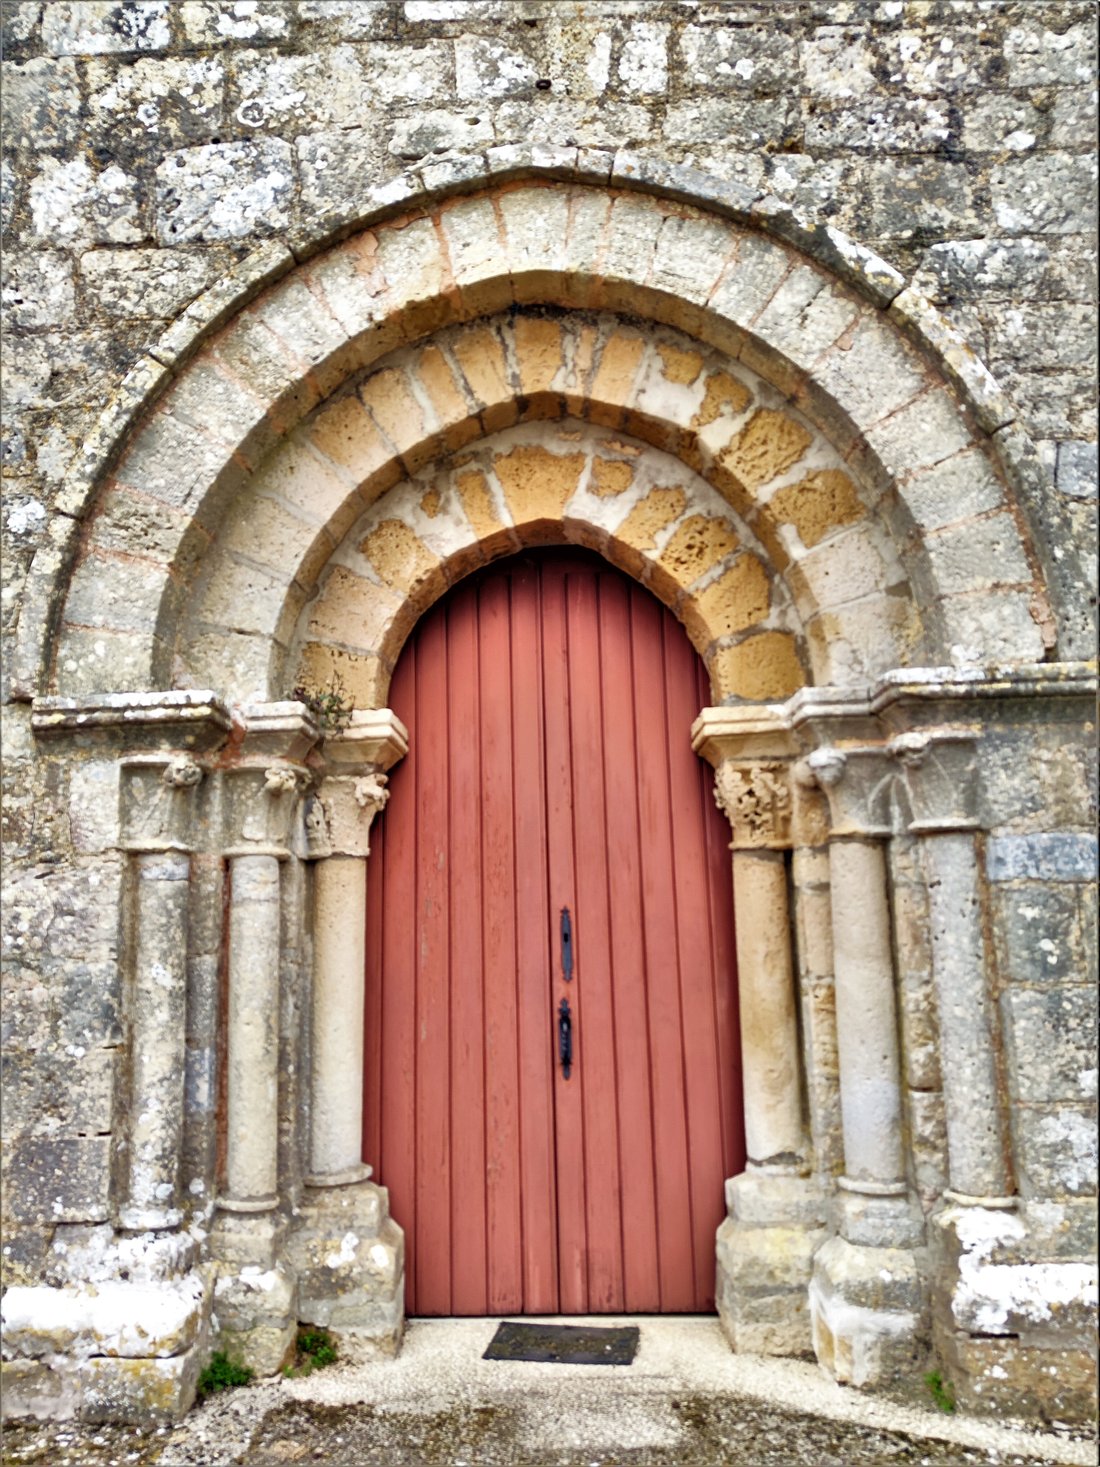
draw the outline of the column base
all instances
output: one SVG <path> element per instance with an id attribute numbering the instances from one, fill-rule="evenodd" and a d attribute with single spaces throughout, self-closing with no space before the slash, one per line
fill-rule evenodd
<path id="1" fill-rule="evenodd" d="M 993 1210 L 983 1198 L 968 1206 L 949 1206 L 930 1221 L 930 1238 L 936 1284 L 933 1295 L 933 1344 L 959 1405 L 976 1414 L 1062 1424 L 1094 1423 L 1097 1410 L 1095 1273 L 1092 1263 L 1074 1258 L 1035 1262 L 1051 1240 L 1032 1237 L 1024 1217 L 1012 1209 Z"/>
<path id="2" fill-rule="evenodd" d="M 908 1249 L 857 1245 L 841 1237 L 832 1237 L 815 1256 L 809 1295 L 814 1353 L 825 1372 L 838 1382 L 858 1386 L 890 1383 L 917 1389 L 920 1364 L 926 1354 L 924 1288 L 913 1252 Z"/>
<path id="3" fill-rule="evenodd" d="M 925 1237 L 925 1225 L 923 1213 L 916 1199 L 910 1196 L 904 1184 L 890 1191 L 878 1188 L 863 1190 L 860 1184 L 841 1177 L 836 1196 L 838 1231 L 852 1245 L 874 1249 L 911 1249 L 922 1245 Z"/>
<path id="4" fill-rule="evenodd" d="M 214 1320 L 217 1346 L 232 1360 L 251 1369 L 258 1376 L 272 1376 L 293 1358 L 298 1324 L 298 1301 L 297 1280 L 293 1271 L 280 1263 L 265 1271 L 253 1265 L 245 1265 L 236 1273 L 224 1273 L 216 1280 L 214 1300 Z"/>
<path id="5" fill-rule="evenodd" d="M 298 1317 L 303 1322 L 334 1329 L 363 1355 L 393 1356 L 399 1350 L 404 1328 L 404 1236 L 389 1214 L 387 1189 L 367 1181 L 328 1188 L 310 1187 L 300 1204 L 286 1252 L 297 1272 L 299 1292 Z"/>
<path id="6" fill-rule="evenodd" d="M 244 1211 L 219 1205 L 209 1236 L 209 1253 L 219 1263 L 219 1272 L 229 1274 L 246 1266 L 265 1271 L 274 1268 L 281 1254 L 287 1228 L 285 1217 L 271 1208 Z"/>
<path id="7" fill-rule="evenodd" d="M 815 1252 L 826 1238 L 824 1197 L 811 1179 L 796 1175 L 750 1170 L 726 1182 L 728 1216 L 717 1233 L 716 1305 L 722 1327 L 734 1352 L 786 1356 L 811 1356 L 812 1350 L 807 1294 Z"/>

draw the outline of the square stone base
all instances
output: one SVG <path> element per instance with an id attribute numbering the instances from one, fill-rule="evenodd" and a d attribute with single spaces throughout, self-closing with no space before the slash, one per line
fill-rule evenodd
<path id="1" fill-rule="evenodd" d="M 857 1386 L 887 1384 L 916 1395 L 922 1365 L 927 1353 L 927 1335 L 922 1284 L 913 1254 L 907 1250 L 856 1246 L 835 1236 L 816 1255 L 809 1294 L 814 1352 L 821 1367 L 836 1381 Z"/>
<path id="2" fill-rule="evenodd" d="M 402 1231 L 389 1216 L 387 1189 L 368 1181 L 345 1186 L 308 1189 L 288 1245 L 288 1256 L 298 1272 L 298 1317 L 302 1322 L 327 1327 L 346 1338 L 357 1355 L 394 1355 L 399 1347 L 404 1327 L 404 1240 Z"/>

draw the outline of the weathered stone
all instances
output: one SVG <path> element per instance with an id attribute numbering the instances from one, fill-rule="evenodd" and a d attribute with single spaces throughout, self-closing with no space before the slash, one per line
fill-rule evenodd
<path id="1" fill-rule="evenodd" d="M 162 245 L 174 245 L 203 240 L 236 239 L 254 232 L 261 237 L 278 232 L 289 224 L 293 185 L 292 154 L 289 145 L 273 139 L 255 143 L 216 144 L 172 153 L 156 169 L 156 235 Z"/>
<path id="2" fill-rule="evenodd" d="M 1070 1105 L 1017 1108 L 1015 1121 L 1021 1193 L 1029 1197 L 1060 1197 L 1088 1195 L 1095 1191 L 1097 1183 L 1097 1115 L 1095 1102 L 1091 1105 Z"/>
<path id="3" fill-rule="evenodd" d="M 169 0 L 143 0 L 138 4 L 126 4 L 119 0 L 82 0 L 78 3 L 60 0 L 49 7 L 42 20 L 42 37 L 44 45 L 52 55 L 94 55 L 165 50 L 171 42 L 170 9 Z"/>

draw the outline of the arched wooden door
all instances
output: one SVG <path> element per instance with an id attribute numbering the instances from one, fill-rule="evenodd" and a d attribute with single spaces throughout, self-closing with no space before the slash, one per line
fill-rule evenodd
<path id="1" fill-rule="evenodd" d="M 709 695 L 704 670 L 676 620 L 653 597 L 592 554 L 545 551 L 510 558 L 461 583 L 418 625 L 396 669 L 389 702 L 410 730 L 410 754 L 392 774 L 390 803 L 374 827 L 369 868 L 364 1155 L 391 1193 L 391 1211 L 407 1233 L 407 1308 L 411 1315 L 706 1311 L 714 1308 L 714 1233 L 724 1214 L 723 1180 L 744 1167 L 728 827 L 712 803 L 710 772 L 691 751 L 688 729 Z M 567 1079 L 561 1061 L 560 1005 L 565 998 L 571 1014 L 572 1066 Z M 574 961 L 569 981 L 562 949 L 562 908 L 569 911 Z"/>

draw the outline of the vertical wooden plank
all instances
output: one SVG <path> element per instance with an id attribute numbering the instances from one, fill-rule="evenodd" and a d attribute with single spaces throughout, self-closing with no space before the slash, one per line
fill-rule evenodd
<path id="1" fill-rule="evenodd" d="M 447 727 L 450 930 L 449 975 L 451 990 L 451 1265 L 453 1313 L 475 1316 L 489 1312 L 486 1245 L 484 1031 L 481 851 L 481 761 L 477 591 L 466 582 L 449 599 L 447 658 L 448 718 Z"/>
<path id="2" fill-rule="evenodd" d="M 570 719 L 573 775 L 574 848 L 576 869 L 575 922 L 576 979 L 574 983 L 576 1074 L 583 1100 L 585 1188 L 586 1195 L 588 1310 L 607 1311 L 623 1309 L 621 1189 L 616 1104 L 615 1020 L 611 978 L 612 959 L 608 899 L 608 852 L 603 762 L 603 736 L 597 578 L 589 573 L 566 575 L 565 596 L 569 645 Z"/>
<path id="3" fill-rule="evenodd" d="M 407 647 L 391 683 L 391 705 L 409 730 L 409 752 L 393 772 L 386 811 L 387 827 L 382 871 L 383 899 L 388 916 L 382 931 L 382 1102 L 384 1109 L 377 1178 L 389 1189 L 391 1213 L 406 1234 L 406 1297 L 409 1314 L 417 1314 L 417 1277 L 415 1161 L 416 1143 L 416 1066 L 415 1043 L 416 1015 L 416 925 L 412 918 L 416 905 L 416 797 L 420 738 L 416 696 L 417 653 L 415 645 Z"/>
<path id="4" fill-rule="evenodd" d="M 447 739 L 446 620 L 442 614 L 427 617 L 419 641 L 417 700 L 420 741 L 417 787 L 417 894 L 415 911 L 417 1008 L 416 1179 L 417 1202 L 418 1312 L 428 1315 L 447 1315 L 451 1313 L 450 1266 L 449 945 L 448 865 L 449 861 Z"/>
<path id="5" fill-rule="evenodd" d="M 547 887 L 546 817 L 541 668 L 540 578 L 537 563 L 524 556 L 508 573 L 511 590 L 511 657 L 516 883 L 517 1010 L 520 1053 L 519 1090 L 522 1224 L 523 1230 L 523 1309 L 529 1313 L 557 1313 L 558 1304 L 555 1160 L 553 1140 L 553 1065 L 551 995 L 551 923 Z"/>
<path id="6" fill-rule="evenodd" d="M 623 1267 L 623 1307 L 631 1312 L 656 1312 L 661 1307 L 658 1273 L 657 1219 L 646 993 L 646 968 L 638 806 L 638 769 L 631 662 L 630 586 L 622 576 L 612 573 L 600 575 L 601 698 L 603 711 L 602 754 L 604 780 L 612 986 L 615 1024 L 616 1094 L 620 1147 Z"/>
<path id="7" fill-rule="evenodd" d="M 715 1033 L 717 1037 L 719 1070 L 719 1109 L 722 1125 L 722 1169 L 724 1178 L 732 1177 L 744 1169 L 746 1158 L 743 1117 L 739 1026 L 736 1000 L 737 981 L 729 823 L 713 799 L 713 777 L 710 767 L 699 759 L 701 777 L 699 791 L 706 845 L 706 883 L 709 899 L 712 974 Z M 696 661 L 696 703 L 699 710 L 710 702 L 710 682 L 701 660 Z"/>
<path id="8" fill-rule="evenodd" d="M 677 968 L 675 893 L 668 868 L 673 851 L 667 752 L 669 737 L 665 701 L 660 691 L 663 681 L 662 608 L 647 594 L 632 592 L 632 665 L 637 736 L 641 866 L 646 954 L 655 1174 L 658 1214 L 658 1250 L 661 1311 L 682 1313 L 695 1307 L 686 1122 L 686 1100 L 681 1039 L 682 1025 Z"/>
<path id="9" fill-rule="evenodd" d="M 570 747 L 568 645 L 563 576 L 544 565 L 541 588 L 543 701 L 545 724 L 545 772 L 549 908 L 556 929 L 562 907 L 576 915 L 576 887 L 574 869 L 572 765 Z M 559 1276 L 559 1308 L 563 1314 L 583 1314 L 589 1309 L 586 1258 L 588 1243 L 586 1223 L 582 1079 L 576 1066 L 569 1080 L 563 1078 L 554 1045 L 554 1106 Z M 550 1015 L 554 1021 L 561 998 L 567 998 L 575 1011 L 579 968 L 570 984 L 563 981 L 560 960 L 555 950 Z"/>
<path id="10" fill-rule="evenodd" d="M 518 1044 L 516 992 L 515 880 L 511 711 L 512 707 L 509 590 L 506 580 L 496 577 L 483 581 L 480 592 L 480 695 L 482 712 L 483 878 L 483 944 L 485 977 L 486 1153 L 489 1313 L 516 1311 L 523 1307 L 523 1247 L 520 1197 L 518 1087 Z"/>
<path id="11" fill-rule="evenodd" d="M 679 625 L 669 615 L 664 618 L 664 692 L 670 741 L 668 755 L 672 842 L 669 869 L 676 893 L 678 976 L 681 998 L 692 1226 L 695 1308 L 714 1309 L 714 1235 L 724 1215 L 718 1046 L 714 1025 L 714 985 L 705 829 L 699 799 L 701 768 L 690 746 L 690 726 L 699 710 L 695 705 L 697 681 L 694 655 Z"/>
<path id="12" fill-rule="evenodd" d="M 367 872 L 365 1002 L 364 1007 L 364 1112 L 362 1160 L 370 1165 L 378 1177 L 382 1164 L 381 1146 L 382 1134 L 382 1019 L 384 988 L 382 980 L 383 929 L 386 906 L 384 899 L 385 845 L 386 822 L 384 809 L 373 821 L 370 837 L 371 852 Z"/>

